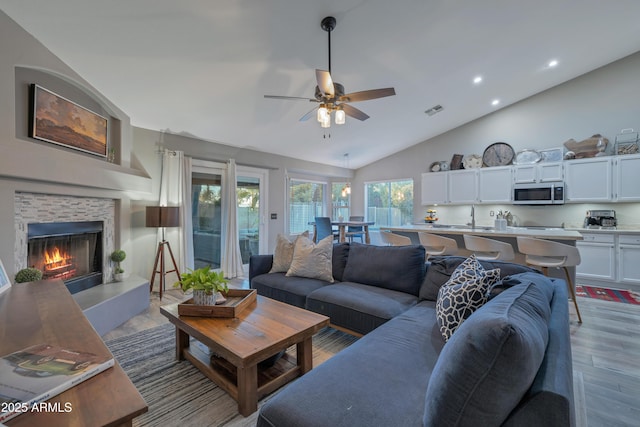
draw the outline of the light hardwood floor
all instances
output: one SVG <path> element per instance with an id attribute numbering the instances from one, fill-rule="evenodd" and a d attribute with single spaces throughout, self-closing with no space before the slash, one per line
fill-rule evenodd
<path id="1" fill-rule="evenodd" d="M 640 306 L 578 297 L 578 301 L 583 320 L 582 324 L 578 324 L 573 303 L 569 301 L 574 378 L 574 389 L 577 427 L 595 427 L 636 426 L 640 425 Z M 169 321 L 159 313 L 159 305 L 182 301 L 187 298 L 178 290 L 170 289 L 165 292 L 161 303 L 156 292 L 150 296 L 151 305 L 149 309 L 104 336 L 105 341 L 150 328 Z M 230 286 L 237 288 L 248 288 L 248 281 L 244 279 L 234 279 Z"/>

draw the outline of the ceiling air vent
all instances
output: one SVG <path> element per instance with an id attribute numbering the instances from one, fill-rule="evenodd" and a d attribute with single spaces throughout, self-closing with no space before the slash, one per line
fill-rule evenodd
<path id="1" fill-rule="evenodd" d="M 433 107 L 425 111 L 425 112 L 428 116 L 432 116 L 439 112 L 443 111 L 443 107 L 441 105 L 437 105 Z"/>

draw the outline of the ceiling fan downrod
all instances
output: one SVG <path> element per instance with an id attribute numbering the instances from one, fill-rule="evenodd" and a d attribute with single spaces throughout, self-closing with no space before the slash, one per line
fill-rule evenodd
<path id="1" fill-rule="evenodd" d="M 331 16 L 324 18 L 321 22 L 321 28 L 328 33 L 328 71 L 331 75 L 331 33 L 334 28 L 335 30 L 336 23 L 336 19 Z"/>

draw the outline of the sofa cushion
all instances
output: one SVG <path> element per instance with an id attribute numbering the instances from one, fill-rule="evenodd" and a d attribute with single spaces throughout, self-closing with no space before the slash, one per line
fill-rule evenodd
<path id="1" fill-rule="evenodd" d="M 330 285 L 330 283 L 324 280 L 295 277 L 288 277 L 283 273 L 269 273 L 259 275 L 253 278 L 251 282 L 251 287 L 257 290 L 258 294 L 273 299 L 290 304 L 305 309 L 306 299 L 309 294 L 317 289 Z"/>
<path id="2" fill-rule="evenodd" d="M 349 243 L 337 243 L 333 245 L 332 263 L 332 267 L 333 277 L 335 281 L 343 281 L 343 276 L 346 265 L 348 258 L 350 247 Z"/>
<path id="3" fill-rule="evenodd" d="M 366 334 L 392 318 L 404 312 L 416 304 L 418 300 L 417 296 L 384 288 L 349 282 L 342 282 L 329 286 L 325 286 L 310 293 L 307 298 L 306 308 L 311 311 L 328 316 L 333 324 L 361 334 Z"/>
<path id="4" fill-rule="evenodd" d="M 440 257 L 433 257 L 429 258 L 429 265 L 427 269 L 424 281 L 420 289 L 419 294 L 421 300 L 427 300 L 436 301 L 439 289 L 443 284 L 447 282 L 454 271 L 467 257 L 457 256 L 442 256 Z M 491 270 L 496 268 L 500 268 L 500 277 L 503 278 L 515 274 L 527 272 L 537 272 L 539 271 L 523 265 L 508 262 L 479 260 L 480 264 L 487 270 Z"/>
<path id="5" fill-rule="evenodd" d="M 281 272 L 286 272 L 289 270 L 293 257 L 295 240 L 291 241 L 284 235 L 279 233 L 277 236 L 276 245 L 273 256 L 273 262 L 270 273 Z M 309 237 L 309 231 L 306 231 L 295 238 L 302 236 Z"/>
<path id="6" fill-rule="evenodd" d="M 288 276 L 295 276 L 322 280 L 330 282 L 334 282 L 332 271 L 333 236 L 327 236 L 315 245 L 309 238 L 300 235 L 296 240 L 294 246 L 293 258 L 289 269 L 286 274 Z"/>
<path id="7" fill-rule="evenodd" d="M 531 385 L 542 362 L 548 341 L 548 327 L 553 289 L 546 281 L 528 281 L 506 290 L 479 309 L 468 318 L 445 345 L 430 378 L 425 400 L 424 426 L 501 425 L 520 401 Z"/>
<path id="8" fill-rule="evenodd" d="M 425 248 L 419 245 L 401 246 L 378 246 L 353 243 L 350 246 L 349 254 L 343 277 L 344 281 L 360 283 L 372 286 L 381 287 L 418 296 L 420 287 L 424 279 L 425 269 Z"/>
<path id="9" fill-rule="evenodd" d="M 487 302 L 490 287 L 498 281 L 500 276 L 500 268 L 486 271 L 478 261 L 474 255 L 472 255 L 457 267 L 447 282 L 440 288 L 437 299 L 437 319 L 440 330 L 445 340 L 449 339 L 458 328 L 472 313 Z"/>

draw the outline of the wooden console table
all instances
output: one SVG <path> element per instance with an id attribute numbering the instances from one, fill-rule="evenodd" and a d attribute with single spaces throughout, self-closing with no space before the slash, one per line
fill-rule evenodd
<path id="1" fill-rule="evenodd" d="M 0 357 L 33 345 L 46 343 L 63 347 L 88 351 L 98 355 L 112 356 L 109 350 L 84 315 L 62 281 L 54 280 L 19 284 L 12 286 L 10 290 L 0 295 Z M 20 415 L 6 422 L 6 426 L 44 426 L 48 427 L 89 426 L 131 426 L 133 418 L 147 412 L 148 408 L 144 400 L 131 381 L 116 361 L 115 366 L 48 400 L 48 402 L 60 402 L 63 408 L 66 402 L 71 404 L 72 410 L 68 413 L 35 412 Z"/>

